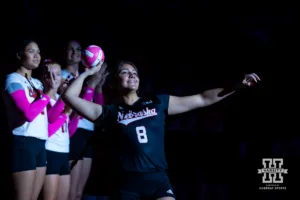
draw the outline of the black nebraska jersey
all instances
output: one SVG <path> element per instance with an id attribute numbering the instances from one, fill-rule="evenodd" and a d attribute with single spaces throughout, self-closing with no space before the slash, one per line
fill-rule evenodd
<path id="1" fill-rule="evenodd" d="M 167 169 L 167 164 L 164 151 L 165 121 L 167 114 L 169 103 L 169 95 L 153 95 L 152 97 L 144 98 L 139 98 L 133 105 L 117 104 L 103 106 L 103 110 L 102 114 L 97 121 L 101 126 L 105 127 L 107 133 L 111 136 L 113 148 L 117 149 L 118 155 L 120 159 L 121 170 L 127 172 L 150 172 L 163 170 Z"/>

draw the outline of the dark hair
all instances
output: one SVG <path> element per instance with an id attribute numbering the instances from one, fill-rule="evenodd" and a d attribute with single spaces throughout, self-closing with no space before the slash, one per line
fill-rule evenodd
<path id="1" fill-rule="evenodd" d="M 39 44 L 35 41 L 37 40 L 30 39 L 26 39 L 28 40 L 23 40 L 17 45 L 16 50 L 17 56 L 19 56 L 21 60 L 24 58 L 24 53 L 25 49 L 30 43 L 34 43 Z"/>
<path id="2" fill-rule="evenodd" d="M 75 39 L 70 39 L 66 41 L 65 40 L 64 46 L 64 48 L 63 46 L 65 53 L 67 51 L 68 47 L 71 42 L 75 42 L 79 44 L 81 46 L 82 46 L 81 42 L 79 40 Z"/>
<path id="3" fill-rule="evenodd" d="M 132 66 L 137 72 L 138 74 L 138 69 L 137 68 L 132 62 L 128 61 L 120 61 L 118 64 L 114 74 L 115 74 L 116 77 L 120 71 L 120 70 L 123 66 L 123 65 L 127 64 Z"/>

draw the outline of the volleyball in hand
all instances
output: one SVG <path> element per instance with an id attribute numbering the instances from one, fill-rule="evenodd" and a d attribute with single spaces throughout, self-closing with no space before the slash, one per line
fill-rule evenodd
<path id="1" fill-rule="evenodd" d="M 82 56 L 82 63 L 83 63 L 85 67 L 90 68 L 94 67 L 98 65 L 100 61 L 103 62 L 105 57 L 103 50 L 98 46 L 94 45 L 90 45 L 83 51 Z"/>

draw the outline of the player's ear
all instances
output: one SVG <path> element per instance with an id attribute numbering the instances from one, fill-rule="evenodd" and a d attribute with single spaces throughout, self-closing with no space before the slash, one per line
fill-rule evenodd
<path id="1" fill-rule="evenodd" d="M 25 54 L 21 51 L 17 53 L 16 56 L 19 61 L 22 61 L 23 60 L 25 55 L 23 55 Z"/>
<path id="2" fill-rule="evenodd" d="M 20 53 L 17 53 L 16 56 L 18 60 L 22 60 L 21 59 Z"/>

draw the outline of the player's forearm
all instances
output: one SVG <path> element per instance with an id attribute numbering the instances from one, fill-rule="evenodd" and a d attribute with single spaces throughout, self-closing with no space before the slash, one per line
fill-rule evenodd
<path id="1" fill-rule="evenodd" d="M 72 115 L 71 115 L 68 127 L 69 129 L 69 137 L 71 138 L 76 131 L 78 126 L 79 118 L 79 117 L 76 113 L 72 113 Z"/>
<path id="2" fill-rule="evenodd" d="M 230 87 L 222 88 L 218 88 L 205 91 L 201 94 L 201 95 L 205 101 L 207 107 L 208 104 L 209 105 L 216 103 L 225 98 L 229 96 L 235 92 L 237 90 L 245 86 L 242 85 L 244 84 L 237 84 Z"/>
<path id="3" fill-rule="evenodd" d="M 50 137 L 54 134 L 55 134 L 58 129 L 61 128 L 66 121 L 67 119 L 67 115 L 63 113 L 58 117 L 58 119 L 51 124 L 49 122 L 48 127 L 48 136 Z"/>
<path id="4" fill-rule="evenodd" d="M 54 105 L 50 108 L 49 108 L 47 113 L 48 115 L 48 121 L 50 124 L 57 120 L 58 117 L 60 116 L 64 109 L 65 105 L 61 98 L 59 98 Z"/>
<path id="5" fill-rule="evenodd" d="M 212 104 L 216 103 L 230 95 L 234 93 L 235 90 L 231 91 L 225 91 L 225 89 L 223 88 L 217 88 L 215 89 L 207 90 L 200 94 L 202 97 L 205 103 L 204 107 L 205 106 L 208 106 Z"/>
<path id="6" fill-rule="evenodd" d="M 41 96 L 41 98 L 31 103 L 28 100 L 26 96 L 26 94 L 24 90 L 19 90 L 12 93 L 10 93 L 10 95 L 15 103 L 17 107 L 24 115 L 24 116 L 28 122 L 32 122 L 39 114 L 43 113 L 44 108 L 46 107 L 50 100 L 50 98 L 46 95 L 45 94 Z"/>
<path id="7" fill-rule="evenodd" d="M 66 90 L 63 95 L 63 99 L 67 100 L 68 102 L 71 98 L 75 97 L 79 97 L 81 90 L 83 86 L 84 80 L 88 77 L 88 73 L 85 72 L 83 73 L 72 82 Z"/>

